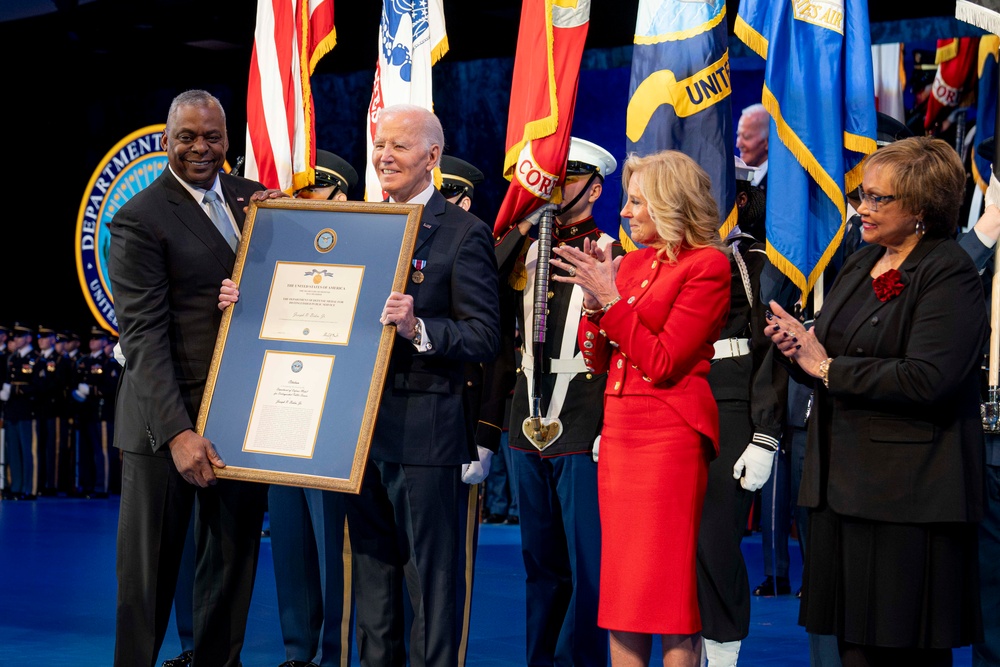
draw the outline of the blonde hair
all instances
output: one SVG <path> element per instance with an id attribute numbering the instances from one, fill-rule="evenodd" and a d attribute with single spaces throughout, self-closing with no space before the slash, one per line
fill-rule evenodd
<path id="1" fill-rule="evenodd" d="M 659 249 L 659 257 L 671 263 L 676 262 L 678 250 L 683 247 L 693 248 L 710 247 L 723 249 L 718 230 L 719 224 L 718 209 L 711 192 L 711 180 L 705 171 L 692 159 L 683 153 L 673 150 L 665 150 L 643 157 L 633 154 L 627 156 L 622 173 L 623 186 L 626 191 L 633 175 L 637 180 L 637 185 L 659 237 L 659 243 L 649 244 Z"/>

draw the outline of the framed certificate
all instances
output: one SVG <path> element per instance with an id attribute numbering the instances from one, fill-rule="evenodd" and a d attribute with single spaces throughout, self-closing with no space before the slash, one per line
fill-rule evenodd
<path id="1" fill-rule="evenodd" d="M 240 300 L 224 313 L 197 422 L 197 431 L 212 441 L 227 466 L 215 472 L 221 478 L 299 486 L 355 493 L 359 492 L 396 329 L 381 325 L 378 319 L 390 291 L 404 291 L 423 206 L 407 204 L 336 202 L 282 198 L 251 204 L 238 250 L 233 279 L 240 286 Z"/>

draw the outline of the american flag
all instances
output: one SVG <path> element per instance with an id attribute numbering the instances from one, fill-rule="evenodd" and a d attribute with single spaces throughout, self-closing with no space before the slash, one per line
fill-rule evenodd
<path id="1" fill-rule="evenodd" d="M 336 42 L 333 0 L 258 0 L 255 39 L 250 68 L 247 104 L 246 177 L 258 180 L 269 188 L 277 188 L 290 193 L 315 182 L 315 123 L 310 78 L 320 58 L 332 49 Z"/>

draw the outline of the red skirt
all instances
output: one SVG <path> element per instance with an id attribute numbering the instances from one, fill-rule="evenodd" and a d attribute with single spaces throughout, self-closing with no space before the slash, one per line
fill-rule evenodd
<path id="1" fill-rule="evenodd" d="M 711 442 L 692 428 L 672 407 L 650 396 L 606 397 L 598 470 L 599 499 L 602 535 L 602 549 L 598 625 L 611 630 L 657 634 L 691 634 L 701 631 L 696 576 L 696 556 L 698 533 L 707 482 Z"/>

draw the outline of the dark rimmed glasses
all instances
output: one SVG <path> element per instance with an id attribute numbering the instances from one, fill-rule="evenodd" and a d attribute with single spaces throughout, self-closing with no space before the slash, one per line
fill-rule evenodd
<path id="1" fill-rule="evenodd" d="M 873 195 L 865 192 L 860 186 L 857 191 L 861 201 L 867 204 L 868 208 L 873 212 L 877 212 L 881 204 L 885 203 L 889 203 L 897 199 L 895 195 Z"/>

